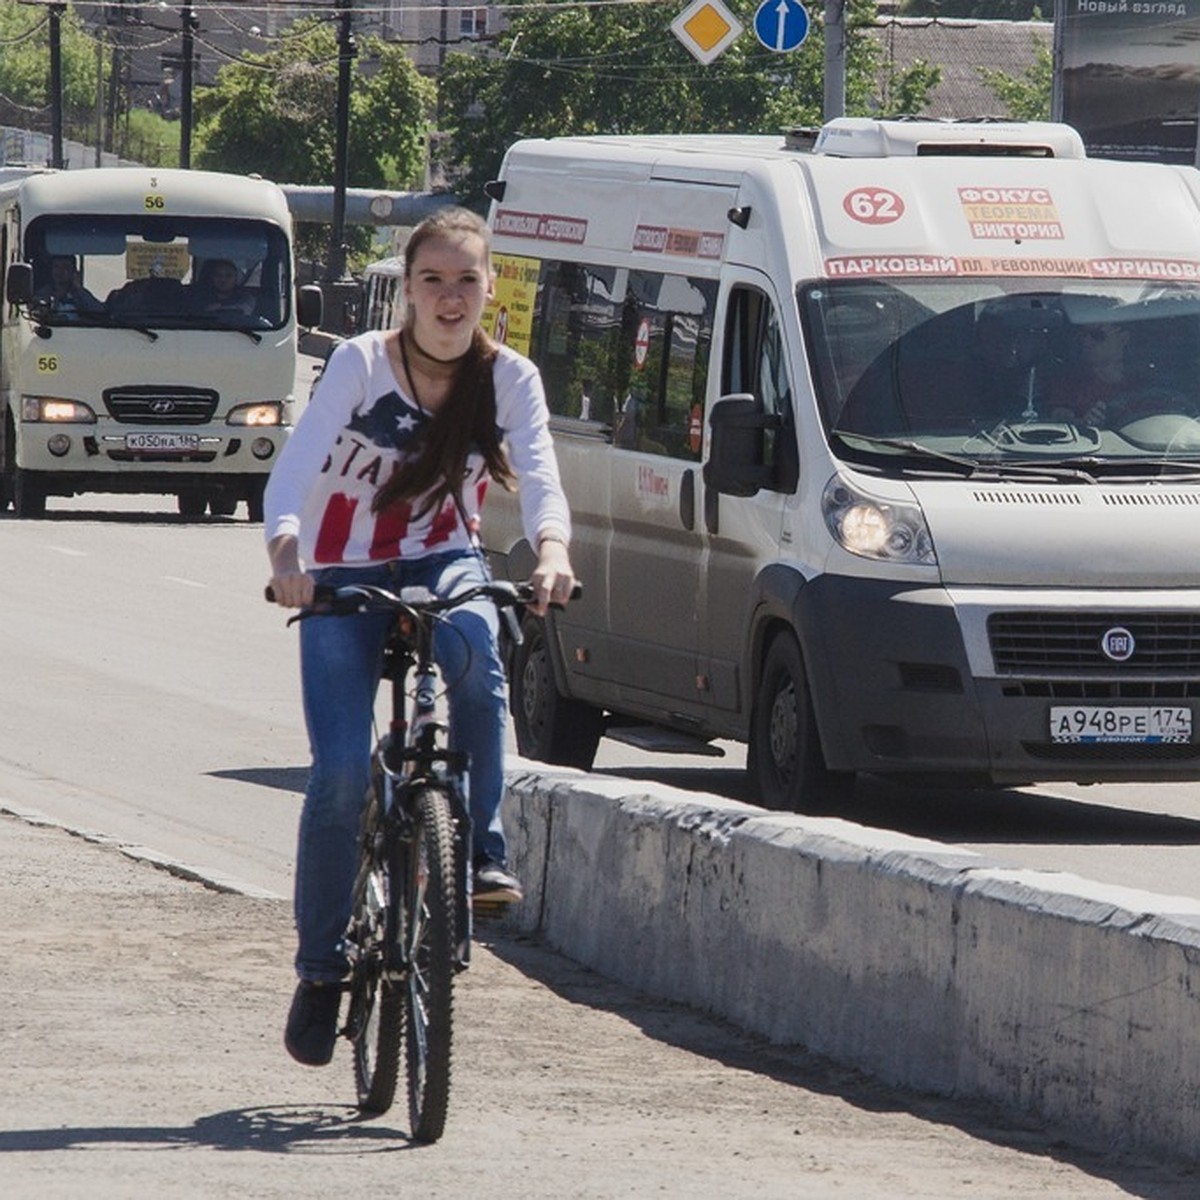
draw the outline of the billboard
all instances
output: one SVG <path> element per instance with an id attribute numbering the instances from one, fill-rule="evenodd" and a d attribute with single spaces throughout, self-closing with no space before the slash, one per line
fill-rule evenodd
<path id="1" fill-rule="evenodd" d="M 1054 116 L 1079 130 L 1090 156 L 1157 161 L 1191 165 L 1197 160 L 1197 112 L 1200 105 L 1200 0 L 1060 0 L 1056 6 L 1055 35 L 1056 62 Z"/>

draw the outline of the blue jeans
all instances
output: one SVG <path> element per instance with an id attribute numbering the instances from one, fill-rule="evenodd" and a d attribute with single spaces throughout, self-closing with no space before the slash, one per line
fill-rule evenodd
<path id="1" fill-rule="evenodd" d="M 309 617 L 300 623 L 301 669 L 304 710 L 313 760 L 299 825 L 294 904 L 298 941 L 296 968 L 301 979 L 335 981 L 344 977 L 347 965 L 339 948 L 350 914 L 361 814 L 369 781 L 375 697 L 380 678 L 381 653 L 393 616 L 386 613 Z M 450 746 L 470 755 L 468 794 L 473 830 L 473 853 L 505 862 L 505 844 L 499 813 L 502 798 L 506 684 L 498 649 L 498 616 L 492 601 L 482 600 L 453 610 L 435 632 L 434 651 L 449 696 Z M 456 552 L 359 568 L 331 568 L 313 573 L 321 584 L 373 583 L 394 590 L 421 584 L 439 595 L 449 595 L 487 580 L 486 567 L 476 554 Z"/>

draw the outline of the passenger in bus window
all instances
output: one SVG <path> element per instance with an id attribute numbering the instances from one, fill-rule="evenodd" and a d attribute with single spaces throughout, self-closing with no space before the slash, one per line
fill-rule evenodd
<path id="1" fill-rule="evenodd" d="M 1152 360 L 1145 350 L 1157 331 L 1151 321 L 1139 324 L 1136 342 L 1128 325 L 1112 322 L 1083 325 L 1073 330 L 1074 354 L 1050 388 L 1050 419 L 1115 429 L 1153 413 L 1188 413 L 1194 409 L 1180 388 L 1180 381 L 1155 355 Z"/>
<path id="2" fill-rule="evenodd" d="M 195 286 L 194 300 L 196 311 L 205 313 L 250 315 L 254 312 L 255 298 L 248 290 L 241 286 L 239 270 L 233 261 L 226 259 L 212 259 L 204 263 Z"/>
<path id="3" fill-rule="evenodd" d="M 55 315 L 71 315 L 102 312 L 104 305 L 80 283 L 75 255 L 53 255 L 49 260 L 50 276 L 49 281 L 35 291 L 34 300 Z"/>

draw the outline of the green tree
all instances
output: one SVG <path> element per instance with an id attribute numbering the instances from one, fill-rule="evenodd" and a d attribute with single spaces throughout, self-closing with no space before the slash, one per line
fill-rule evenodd
<path id="1" fill-rule="evenodd" d="M 460 176 L 455 189 L 469 204 L 481 204 L 481 185 L 496 174 L 505 148 L 517 137 L 599 133 L 776 132 L 788 125 L 819 124 L 823 105 L 824 55 L 821 23 L 815 20 L 809 36 L 797 52 L 778 55 L 762 48 L 749 30 L 755 5 L 749 0 L 731 3 L 748 30 L 709 66 L 699 64 L 669 30 L 680 9 L 679 0 L 654 0 L 638 4 L 568 8 L 534 1 L 509 10 L 509 24 L 488 56 L 457 54 L 448 56 L 440 81 L 444 131 L 451 135 L 448 157 Z M 863 32 L 876 17 L 876 0 L 849 0 L 847 6 L 846 111 L 850 113 L 918 111 L 940 74 L 924 63 L 889 76 L 880 89 L 881 47 Z"/>
<path id="2" fill-rule="evenodd" d="M 1021 120 L 1048 120 L 1050 115 L 1053 72 L 1052 49 L 1043 41 L 1033 37 L 1034 62 L 1019 76 L 1013 76 L 994 68 L 979 68 L 980 78 L 1006 107 L 1009 116 Z"/>
<path id="3" fill-rule="evenodd" d="M 299 24 L 276 48 L 221 68 L 215 86 L 196 95 L 195 114 L 199 151 L 193 156 L 197 167 L 241 173 L 255 172 L 278 181 L 299 184 L 328 184 L 333 180 L 336 138 L 337 43 L 331 25 L 315 20 Z M 347 172 L 350 187 L 408 187 L 422 180 L 425 164 L 425 135 L 434 94 L 432 85 L 420 76 L 402 48 L 373 37 L 359 39 L 359 57 L 352 77 Z"/>
<path id="4" fill-rule="evenodd" d="M 21 4 L 14 0 L 0 0 L 0 95 L 13 104 L 31 110 L 30 126 L 41 129 L 50 127 L 49 18 L 44 8 Z M 82 26 L 73 8 L 68 7 L 63 14 L 61 23 L 62 79 L 64 121 L 78 125 L 94 108 L 97 71 L 95 42 Z"/>
<path id="5" fill-rule="evenodd" d="M 904 0 L 899 9 L 899 15 L 906 17 L 936 17 L 1018 21 L 1042 19 L 1043 10 L 1053 16 L 1054 7 L 1053 0 L 1049 3 L 1041 3 L 1037 0 Z"/>

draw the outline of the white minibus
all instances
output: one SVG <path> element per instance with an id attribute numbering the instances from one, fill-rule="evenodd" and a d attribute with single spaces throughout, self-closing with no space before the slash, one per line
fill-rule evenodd
<path id="1" fill-rule="evenodd" d="M 293 295 L 292 219 L 282 190 L 262 179 L 193 171 L 118 168 L 71 171 L 38 171 L 0 182 L 0 262 L 6 303 L 0 339 L 0 510 L 11 504 L 18 517 L 43 517 L 48 496 L 122 492 L 174 494 L 183 515 L 231 514 L 242 500 L 252 521 L 260 519 L 264 482 L 292 425 L 298 325 L 319 323 L 320 289 L 306 288 Z"/>
<path id="2" fill-rule="evenodd" d="M 1192 168 L 1088 159 L 1074 129 L 1050 123 L 896 121 L 841 118 L 806 136 L 608 136 L 518 141 L 489 190 L 498 288 L 486 328 L 539 362 L 575 526 L 572 551 L 584 599 L 529 626 L 512 664 L 512 705 L 521 752 L 542 760 L 588 766 L 604 734 L 666 746 L 743 740 L 759 801 L 790 809 L 841 794 L 857 774 L 989 784 L 1200 779 L 1200 173 Z M 514 502 L 490 498 L 483 533 L 497 572 L 519 578 L 532 564 Z"/>

